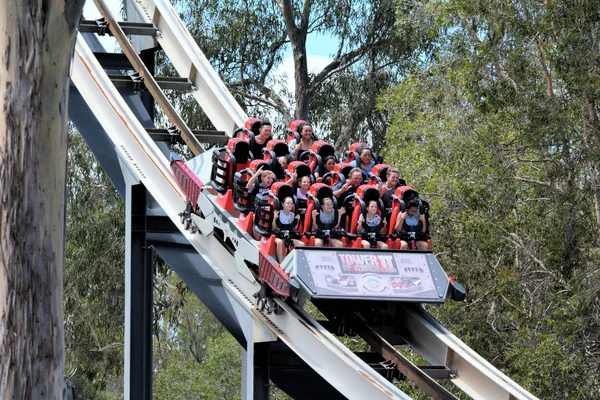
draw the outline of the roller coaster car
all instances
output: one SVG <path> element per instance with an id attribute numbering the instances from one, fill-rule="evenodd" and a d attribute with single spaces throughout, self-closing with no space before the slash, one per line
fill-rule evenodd
<path id="1" fill-rule="evenodd" d="M 186 208 L 183 212 L 179 214 L 186 230 L 192 226 L 191 213 L 196 213 L 198 210 L 198 198 L 204 185 L 200 180 L 185 164 L 178 155 L 172 154 L 171 168 L 174 174 L 176 180 L 179 186 L 185 194 L 187 199 Z"/>
<path id="2" fill-rule="evenodd" d="M 372 248 L 377 248 L 377 240 L 386 241 L 388 236 L 378 233 L 384 226 L 386 216 L 383 202 L 380 198 L 379 189 L 370 185 L 362 185 L 357 188 L 356 192 L 347 202 L 352 200 L 352 204 L 348 206 L 352 209 L 350 220 L 350 224 L 347 236 L 351 238 L 357 238 L 354 242 L 352 246 L 357 248 L 361 246 L 361 241 L 365 240 L 369 242 Z M 372 201 L 377 201 L 377 212 L 381 219 L 380 225 L 374 227 L 370 227 L 363 223 L 364 232 L 358 232 L 357 228 L 359 217 L 362 215 L 365 220 L 367 216 L 367 210 L 368 204 Z M 350 209 L 346 206 L 346 210 Z"/>
<path id="3" fill-rule="evenodd" d="M 388 233 L 389 238 L 388 243 L 389 248 L 400 249 L 400 235 L 394 231 L 399 213 L 406 211 L 406 204 L 413 199 L 417 200 L 419 204 L 419 212 L 425 216 L 426 226 L 426 231 L 423 240 L 427 241 L 430 251 L 432 247 L 430 237 L 430 225 L 429 221 L 430 213 L 430 207 L 428 202 L 420 198 L 418 192 L 410 186 L 401 186 L 396 189 L 394 194 L 392 197 L 392 208 L 389 220 Z M 414 250 L 416 247 L 414 238 L 409 243 L 410 249 Z"/>
<path id="4" fill-rule="evenodd" d="M 211 184 L 219 193 L 224 194 L 233 187 L 233 178 L 235 173 L 248 167 L 252 158 L 250 151 L 250 146 L 248 142 L 241 138 L 231 138 L 227 146 L 213 150 L 212 159 Z"/>
<path id="5" fill-rule="evenodd" d="M 322 176 L 322 182 L 333 187 L 333 186 L 339 182 L 344 184 L 348 178 L 350 172 L 354 167 L 347 163 L 341 162 L 342 163 L 337 163 L 334 167 L 333 171 L 327 173 Z"/>
<path id="6" fill-rule="evenodd" d="M 286 141 L 289 144 L 294 139 L 298 144 L 300 141 L 300 134 L 304 125 L 309 123 L 307 121 L 301 120 L 295 120 L 291 122 L 290 126 L 287 130 Z M 315 141 L 320 140 L 316 134 L 313 129 L 312 139 Z"/>
<path id="7" fill-rule="evenodd" d="M 234 208 L 239 211 L 245 214 L 249 213 L 252 209 L 253 198 L 247 187 L 246 187 L 249 180 L 256 171 L 260 168 L 263 170 L 271 170 L 271 167 L 267 161 L 263 160 L 254 160 L 250 162 L 249 167 L 234 174 L 233 194 Z M 257 186 L 260 182 L 256 182 Z"/>
<path id="8" fill-rule="evenodd" d="M 305 215 L 302 233 L 308 238 L 307 245 L 312 247 L 316 238 L 322 239 L 325 247 L 329 246 L 329 238 L 338 239 L 342 237 L 342 233 L 339 229 L 335 229 L 337 225 L 339 217 L 339 213 L 337 205 L 337 200 L 333 193 L 333 189 L 328 185 L 321 183 L 312 185 L 308 194 L 307 207 Z M 320 218 L 321 204 L 324 198 L 330 198 L 333 202 L 334 217 L 332 223 L 326 224 L 322 222 Z M 318 212 L 315 222 L 317 226 L 313 226 L 312 213 L 314 209 Z"/>
<path id="9" fill-rule="evenodd" d="M 298 161 L 305 161 L 309 165 L 311 172 L 314 172 L 318 165 L 321 170 L 323 167 L 323 161 L 326 157 L 331 156 L 335 157 L 335 153 L 334 148 L 330 143 L 323 141 L 315 141 L 312 146 L 310 151 L 306 151 L 301 154 Z"/>

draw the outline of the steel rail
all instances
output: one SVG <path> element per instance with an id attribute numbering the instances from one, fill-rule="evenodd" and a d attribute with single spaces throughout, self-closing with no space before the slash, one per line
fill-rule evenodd
<path id="1" fill-rule="evenodd" d="M 516 383 L 484 359 L 444 327 L 432 316 L 419 305 L 411 304 L 404 304 L 403 308 L 402 319 L 400 326 L 400 335 L 402 339 L 429 362 L 433 365 L 445 365 L 455 377 L 451 379 L 454 384 L 474 399 L 491 400 L 537 400 L 537 398 Z"/>
<path id="2" fill-rule="evenodd" d="M 179 129 L 182 138 L 195 156 L 204 152 L 204 150 L 190 129 L 173 107 L 148 69 L 142 61 L 107 6 L 102 0 L 93 0 L 96 6 L 109 25 L 110 31 L 117 41 L 123 52 L 141 77 L 145 86 L 156 102 L 161 108 L 171 123 Z"/>
<path id="3" fill-rule="evenodd" d="M 364 319 L 357 316 L 354 322 L 354 326 L 358 334 L 370 345 L 373 350 L 377 352 L 386 359 L 394 362 L 396 369 L 417 385 L 426 393 L 436 400 L 458 400 L 458 398 L 451 393 L 432 378 L 418 366 L 413 363 L 403 355 L 366 323 Z"/>
<path id="4" fill-rule="evenodd" d="M 243 126 L 248 117 L 245 112 L 236 101 L 188 31 L 175 10 L 168 1 L 160 0 L 134 0 L 136 6 L 147 21 L 155 24 L 159 31 L 157 40 L 170 60 L 180 76 L 189 78 L 195 88 L 191 93 L 217 130 L 226 131 L 230 136 L 234 130 Z"/>

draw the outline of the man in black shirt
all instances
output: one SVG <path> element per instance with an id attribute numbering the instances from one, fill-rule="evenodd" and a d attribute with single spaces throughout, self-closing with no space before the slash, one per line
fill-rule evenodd
<path id="1" fill-rule="evenodd" d="M 263 155 L 262 151 L 265 147 L 268 141 L 272 139 L 271 132 L 272 134 L 272 124 L 268 121 L 262 121 L 260 125 L 259 131 L 258 135 L 254 137 L 254 140 L 250 142 L 251 148 L 250 150 L 253 155 L 255 160 L 258 159 L 263 159 Z"/>

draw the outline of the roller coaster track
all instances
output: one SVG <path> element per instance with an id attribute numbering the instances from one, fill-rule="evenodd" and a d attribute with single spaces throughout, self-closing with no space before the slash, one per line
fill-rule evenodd
<path id="1" fill-rule="evenodd" d="M 345 397 L 360 399 L 406 399 L 410 398 L 343 345 L 335 336 L 297 304 L 275 299 L 282 312 L 278 314 L 259 310 L 252 296 L 261 289 L 253 272 L 248 267 L 248 263 L 258 264 L 258 242 L 236 230 L 234 217 L 216 205 L 216 196 L 207 186 L 199 201 L 202 214 L 196 231 L 186 230 L 181 223 L 179 213 L 186 208 L 186 197 L 175 180 L 166 157 L 131 110 L 80 34 L 77 39 L 72 69 L 72 80 L 83 98 L 109 137 L 121 163 L 146 188 L 187 241 L 217 275 L 238 318 L 250 321 L 253 329 L 244 333 L 248 342 L 269 342 L 281 340 L 308 365 Z M 398 303 L 395 309 L 395 324 L 385 328 L 372 326 L 360 308 L 346 316 L 346 325 L 350 326 L 403 375 L 412 380 L 428 394 L 438 399 L 456 399 L 454 395 L 436 382 L 432 377 L 446 377 L 470 397 L 477 399 L 536 399 L 532 395 L 484 360 L 446 329 L 419 305 Z M 170 3 L 163 0 L 137 0 L 136 5 L 152 27 L 158 41 L 180 75 L 191 83 L 192 94 L 218 130 L 229 132 L 243 125 L 247 118 L 189 34 Z M 143 82 L 194 153 L 200 155 L 203 151 L 192 131 L 188 128 L 165 98 L 159 86 L 131 48 L 125 34 L 101 0 L 95 0 L 109 27 L 133 65 L 143 78 Z M 399 342 L 406 343 L 430 363 L 431 367 L 416 367 L 392 345 Z M 314 302 L 330 321 L 336 320 L 336 307 L 330 303 Z M 223 242 L 228 236 L 235 239 L 235 249 L 227 248 Z M 211 161 L 207 154 L 202 154 L 206 163 Z M 207 177 L 199 176 L 205 182 Z"/>

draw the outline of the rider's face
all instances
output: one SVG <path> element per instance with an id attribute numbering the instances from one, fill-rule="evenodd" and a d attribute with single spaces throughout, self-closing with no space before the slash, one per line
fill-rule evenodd
<path id="1" fill-rule="evenodd" d="M 351 177 L 350 182 L 350 183 L 353 187 L 357 187 L 361 184 L 362 180 L 362 173 L 358 172 L 354 172 Z"/>
<path id="2" fill-rule="evenodd" d="M 311 182 L 310 178 L 305 176 L 301 178 L 300 183 L 300 188 L 306 190 L 307 190 L 310 188 Z"/>
<path id="3" fill-rule="evenodd" d="M 411 217 L 415 215 L 417 213 L 418 209 L 418 207 L 412 207 L 406 210 L 407 214 L 407 215 L 411 216 Z"/>
<path id="4" fill-rule="evenodd" d="M 326 199 L 328 200 L 323 200 L 322 205 L 322 209 L 326 212 L 330 212 L 333 207 L 333 203 L 331 199 Z"/>
<path id="5" fill-rule="evenodd" d="M 378 210 L 377 203 L 373 201 L 372 200 L 369 204 L 368 209 L 367 209 L 369 213 L 373 214 L 377 213 L 377 208 Z"/>
<path id="6" fill-rule="evenodd" d="M 335 165 L 335 161 L 334 159 L 330 159 L 326 162 L 325 167 L 327 170 L 328 171 L 332 171 Z"/>
<path id="7" fill-rule="evenodd" d="M 274 176 L 271 174 L 267 174 L 262 180 L 262 185 L 265 187 L 270 187 L 272 184 L 274 180 Z"/>
<path id="8" fill-rule="evenodd" d="M 284 210 L 289 211 L 291 211 L 292 210 L 294 205 L 292 200 L 288 198 L 284 201 L 283 206 Z"/>
<path id="9" fill-rule="evenodd" d="M 364 149 L 360 155 L 360 158 L 362 163 L 366 164 L 370 163 L 372 156 L 371 158 L 371 154 L 370 150 L 366 149 L 365 150 Z"/>
<path id="10" fill-rule="evenodd" d="M 259 133 L 261 137 L 267 137 L 271 136 L 272 130 L 272 126 L 268 125 L 264 125 L 259 129 Z"/>
<path id="11" fill-rule="evenodd" d="M 308 139 L 312 138 L 312 135 L 313 131 L 311 126 L 307 125 L 306 125 L 302 127 L 301 134 L 302 138 Z"/>

